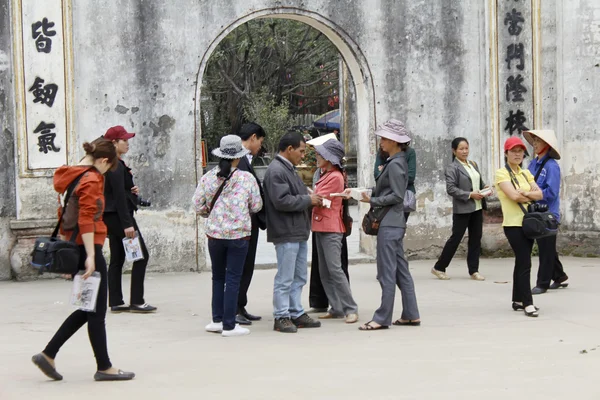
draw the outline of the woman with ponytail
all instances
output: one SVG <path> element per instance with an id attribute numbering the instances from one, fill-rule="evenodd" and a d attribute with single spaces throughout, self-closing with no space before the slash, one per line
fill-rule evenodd
<path id="1" fill-rule="evenodd" d="M 71 237 L 77 229 L 76 242 L 80 247 L 79 269 L 84 270 L 83 279 L 87 279 L 95 271 L 100 274 L 100 285 L 95 312 L 76 310 L 66 319 L 43 351 L 33 356 L 32 361 L 45 375 L 54 380 L 62 380 L 63 376 L 56 371 L 55 358 L 61 347 L 87 322 L 90 342 L 96 359 L 97 371 L 93 378 L 98 381 L 130 380 L 134 378 L 135 373 L 122 371 L 113 367 L 108 356 L 105 322 L 107 307 L 107 273 L 106 262 L 102 253 L 102 248 L 107 235 L 107 229 L 102 218 L 104 203 L 103 189 L 104 185 L 104 174 L 116 166 L 117 156 L 114 145 L 110 141 L 98 140 L 91 144 L 87 142 L 83 144 L 86 155 L 77 166 L 64 166 L 57 169 L 54 175 L 54 188 L 60 195 L 69 189 L 73 192 L 68 202 L 67 212 L 63 217 L 60 228 L 61 237 Z M 59 198 L 59 216 L 62 211 Z"/>
<path id="2" fill-rule="evenodd" d="M 218 166 L 203 176 L 192 199 L 196 212 L 202 217 L 207 218 L 205 231 L 208 238 L 208 245 L 212 268 L 212 321 L 204 328 L 209 332 L 220 333 L 225 337 L 247 335 L 251 331 L 236 324 L 236 316 L 238 308 L 238 292 L 251 237 L 251 213 L 257 213 L 262 209 L 263 203 L 257 181 L 251 173 L 237 169 L 240 159 L 250 152 L 242 146 L 241 138 L 236 135 L 227 135 L 220 140 L 220 147 L 211 152 L 221 159 Z"/>

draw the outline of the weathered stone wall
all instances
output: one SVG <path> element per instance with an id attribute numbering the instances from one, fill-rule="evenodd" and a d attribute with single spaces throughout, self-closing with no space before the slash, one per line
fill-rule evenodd
<path id="1" fill-rule="evenodd" d="M 543 86 L 543 124 L 546 128 L 555 129 L 561 146 L 561 167 L 563 176 L 561 193 L 562 233 L 559 238 L 559 246 L 563 253 L 584 256 L 600 256 L 600 180 L 598 176 L 600 145 L 600 132 L 598 125 L 600 82 L 600 3 L 593 0 L 568 1 L 560 0 L 545 0 L 542 4 Z"/>
<path id="2" fill-rule="evenodd" d="M 178 0 L 169 2 L 117 0 L 110 2 L 73 2 L 74 109 L 77 143 L 70 147 L 80 152 L 82 142 L 99 136 L 110 126 L 120 124 L 138 134 L 131 142 L 126 160 L 132 167 L 143 197 L 153 200 L 153 206 L 138 213 L 138 222 L 151 249 L 151 270 L 187 270 L 205 267 L 202 223 L 197 224 L 190 202 L 198 177 L 198 145 L 200 138 L 197 97 L 200 65 L 216 38 L 260 10 L 270 9 L 275 14 L 283 12 L 305 18 L 313 12 L 321 25 L 336 32 L 335 40 L 349 45 L 344 57 L 359 88 L 348 93 L 358 103 L 356 114 L 371 113 L 366 123 L 364 115 L 350 115 L 348 124 L 356 130 L 352 145 L 358 150 L 358 184 L 371 184 L 374 141 L 368 137 L 374 126 L 392 117 L 403 119 L 412 132 L 417 153 L 417 185 L 419 210 L 411 216 L 407 246 L 416 257 L 437 256 L 451 229 L 451 202 L 445 191 L 443 168 L 451 161 L 450 140 L 459 135 L 470 140 L 472 158 L 480 164 L 486 183 L 493 181 L 493 159 L 498 156 L 492 144 L 490 98 L 490 30 L 487 3 L 480 0 L 402 1 L 253 0 L 249 1 Z M 593 99 L 599 88 L 600 9 L 594 0 L 544 0 L 542 8 L 543 83 L 542 114 L 544 127 L 555 128 L 562 144 L 564 181 L 563 197 L 564 229 L 572 231 L 599 231 L 597 157 L 600 144 L 595 133 L 599 105 Z M 19 179 L 18 200 L 6 193 L 0 217 L 15 215 L 15 200 L 19 205 L 19 219 L 51 218 L 55 212 L 55 198 L 49 178 Z M 498 222 L 486 225 L 485 247 L 493 254 L 506 245 Z M 0 62 L 0 80 L 10 80 L 10 53 L 8 23 L 0 25 L 1 51 L 8 55 L 7 63 Z M 0 145 L 12 149 L 14 129 L 9 122 L 13 116 L 3 113 L 3 133 L 7 138 Z M 14 172 L 0 171 L 1 182 L 14 185 Z M 597 236 L 592 232 L 584 236 L 597 244 Z M 7 11 L 2 11 L 2 21 L 9 21 Z M 12 97 L 0 98 L 0 108 Z"/>
<path id="3" fill-rule="evenodd" d="M 16 216 L 15 187 L 15 159 L 14 155 L 15 137 L 15 109 L 13 89 L 12 49 L 10 8 L 8 0 L 2 0 L 0 4 L 0 281 L 11 278 L 10 259 L 10 251 L 14 242 L 14 237 L 10 229 L 9 221 Z"/>
<path id="4" fill-rule="evenodd" d="M 101 3 L 75 3 L 73 8 L 76 97 L 76 127 L 81 140 L 95 137 L 112 124 L 123 124 L 139 135 L 131 141 L 131 152 L 126 158 L 134 169 L 143 195 L 152 199 L 155 205 L 140 217 L 140 224 L 150 243 L 177 242 L 178 253 L 161 247 L 160 252 L 168 257 L 151 263 L 157 265 L 170 261 L 178 267 L 195 257 L 195 220 L 188 204 L 196 181 L 194 170 L 194 96 L 199 62 L 209 44 L 223 28 L 254 10 L 278 6 L 298 7 L 317 12 L 329 19 L 357 43 L 369 63 L 375 88 L 377 121 L 381 122 L 391 117 L 403 118 L 414 135 L 414 146 L 418 152 L 417 186 L 422 210 L 414 214 L 415 230 L 410 247 L 426 248 L 443 240 L 450 225 L 450 204 L 444 190 L 443 166 L 450 161 L 449 144 L 453 137 L 461 135 L 470 138 L 474 158 L 481 163 L 485 175 L 489 177 L 487 131 L 484 113 L 485 93 L 480 71 L 485 68 L 480 53 L 485 44 L 484 11 L 481 1 L 407 2 L 385 1 L 375 8 L 370 2 L 286 1 L 221 2 L 181 0 L 169 3 L 117 1 L 109 6 Z M 176 231 L 161 229 L 170 223 L 165 211 L 179 213 L 182 226 Z M 357 137 L 370 132 L 356 132 Z M 369 169 L 365 173 L 372 180 Z"/>

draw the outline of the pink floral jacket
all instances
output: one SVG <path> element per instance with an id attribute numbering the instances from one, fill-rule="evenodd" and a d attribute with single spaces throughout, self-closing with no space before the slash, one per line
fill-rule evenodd
<path id="1" fill-rule="evenodd" d="M 312 232 L 318 232 L 345 233 L 345 229 L 342 217 L 343 212 L 342 197 L 330 197 L 330 194 L 343 192 L 344 188 L 344 178 L 342 173 L 338 170 L 332 170 L 323 174 L 317 182 L 315 186 L 315 193 L 322 196 L 327 199 L 331 200 L 332 203 L 330 208 L 318 207 L 314 207 L 312 211 Z"/>
<path id="2" fill-rule="evenodd" d="M 251 236 L 251 213 L 256 213 L 262 209 L 263 205 L 257 181 L 251 173 L 236 169 L 222 191 L 206 221 L 206 235 L 212 238 L 229 240 L 245 238 Z M 215 167 L 203 176 L 196 190 L 192 200 L 197 213 L 205 213 L 209 208 L 214 196 L 225 179 L 217 176 L 219 168 Z"/>

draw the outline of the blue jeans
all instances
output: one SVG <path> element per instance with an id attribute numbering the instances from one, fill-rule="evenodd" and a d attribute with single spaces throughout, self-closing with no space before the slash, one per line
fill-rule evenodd
<path id="1" fill-rule="evenodd" d="M 302 289 L 307 281 L 307 257 L 308 245 L 306 241 L 304 242 L 282 243 L 275 244 L 277 259 L 277 272 L 274 281 L 274 293 L 273 297 L 274 315 L 275 318 L 297 318 L 304 314 L 304 310 L 301 303 L 301 297 Z"/>
<path id="2" fill-rule="evenodd" d="M 231 330 L 235 328 L 235 319 L 237 312 L 237 305 L 238 295 L 241 277 L 250 241 L 239 239 L 234 240 L 216 239 L 209 238 L 208 243 L 209 252 L 212 264 L 212 316 L 213 322 L 223 322 L 223 330 Z"/>

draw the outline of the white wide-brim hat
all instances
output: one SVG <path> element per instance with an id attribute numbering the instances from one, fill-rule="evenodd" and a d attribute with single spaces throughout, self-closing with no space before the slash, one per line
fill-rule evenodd
<path id="1" fill-rule="evenodd" d="M 527 131 L 523 131 L 523 135 L 528 142 L 533 146 L 533 137 L 535 136 L 542 140 L 550 146 L 549 155 L 551 158 L 559 160 L 561 158 L 560 154 L 558 150 L 558 141 L 555 134 L 554 130 L 531 130 Z"/>
<path id="2" fill-rule="evenodd" d="M 317 137 L 307 141 L 306 143 L 309 145 L 314 146 L 320 145 L 331 139 L 336 140 L 337 140 L 337 136 L 333 133 L 330 133 L 325 135 L 319 136 Z"/>
<path id="3" fill-rule="evenodd" d="M 220 147 L 212 151 L 212 154 L 220 158 L 227 159 L 237 159 L 241 158 L 249 153 L 250 151 L 244 147 L 243 148 L 242 142 L 240 137 L 236 135 L 227 135 L 222 137 L 220 141 Z"/>
<path id="4" fill-rule="evenodd" d="M 408 130 L 401 121 L 395 119 L 391 119 L 386 121 L 383 125 L 379 126 L 375 132 L 375 135 L 391 140 L 395 142 L 403 144 L 411 142 L 410 134 Z"/>

